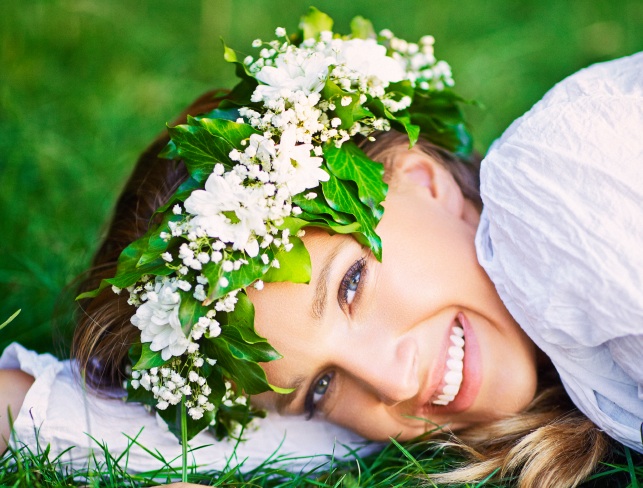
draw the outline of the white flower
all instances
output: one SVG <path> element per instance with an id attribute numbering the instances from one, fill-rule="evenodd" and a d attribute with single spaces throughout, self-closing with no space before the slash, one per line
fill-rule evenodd
<path id="1" fill-rule="evenodd" d="M 177 282 L 170 280 L 157 278 L 154 292 L 158 299 L 145 301 L 137 310 L 135 315 L 131 318 L 131 322 L 141 330 L 141 341 L 151 343 L 149 348 L 153 351 L 161 351 L 162 358 L 167 361 L 173 356 L 181 356 L 187 349 L 189 342 L 182 330 L 178 314 L 180 302 L 180 296 L 177 290 Z"/>
<path id="2" fill-rule="evenodd" d="M 297 144 L 295 128 L 290 128 L 282 133 L 277 155 L 273 162 L 273 166 L 276 173 L 275 178 L 275 182 L 279 184 L 286 184 L 292 195 L 303 192 L 304 190 L 318 186 L 319 181 L 327 181 L 330 177 L 321 167 L 323 159 L 321 157 L 311 156 L 312 144 Z"/>
<path id="3" fill-rule="evenodd" d="M 250 99 L 255 102 L 263 100 L 269 100 L 278 98 L 282 90 L 293 91 L 302 91 L 307 94 L 320 91 L 324 86 L 331 60 L 322 53 L 318 52 L 311 52 L 301 49 L 294 48 L 280 54 L 275 59 L 274 66 L 264 66 L 255 74 L 255 78 L 263 84 L 258 86 Z"/>
<path id="4" fill-rule="evenodd" d="M 284 37 L 286 36 L 286 32 L 285 28 L 281 27 L 277 27 L 275 31 L 275 35 L 278 37 Z"/>
<path id="5" fill-rule="evenodd" d="M 338 60 L 348 68 L 359 73 L 361 77 L 371 78 L 375 78 L 386 85 L 392 82 L 397 82 L 403 80 L 405 76 L 405 72 L 399 62 L 386 55 L 386 48 L 382 45 L 378 44 L 374 39 L 353 39 L 342 42 L 341 51 L 338 56 Z"/>

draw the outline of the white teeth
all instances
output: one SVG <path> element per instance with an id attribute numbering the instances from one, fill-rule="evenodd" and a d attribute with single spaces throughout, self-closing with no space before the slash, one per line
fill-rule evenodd
<path id="1" fill-rule="evenodd" d="M 464 340 L 463 338 L 456 335 L 451 335 L 450 337 L 451 343 L 460 348 L 464 346 Z"/>
<path id="2" fill-rule="evenodd" d="M 460 360 L 453 359 L 449 359 L 448 361 L 447 359 L 447 367 L 449 370 L 456 371 L 462 371 L 463 367 L 463 362 Z"/>
<path id="3" fill-rule="evenodd" d="M 444 380 L 447 384 L 452 385 L 458 386 L 461 384 L 463 376 L 461 371 L 449 371 L 444 375 Z"/>
<path id="4" fill-rule="evenodd" d="M 454 359 L 461 360 L 462 360 L 464 356 L 464 352 L 462 347 L 455 346 L 451 346 L 448 350 L 449 356 Z"/>
<path id="5" fill-rule="evenodd" d="M 464 348 L 465 342 L 463 329 L 459 326 L 454 326 L 451 331 L 450 340 L 452 345 L 448 350 L 448 358 L 446 364 L 446 370 L 443 380 L 443 385 L 441 391 L 436 393 L 432 402 L 435 405 L 447 406 L 453 400 L 460 390 L 463 378 L 463 368 Z"/>

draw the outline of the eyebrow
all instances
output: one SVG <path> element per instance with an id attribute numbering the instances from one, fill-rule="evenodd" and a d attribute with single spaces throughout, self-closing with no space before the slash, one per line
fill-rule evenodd
<path id="1" fill-rule="evenodd" d="M 317 281 L 312 305 L 311 314 L 315 319 L 321 319 L 324 314 L 327 301 L 328 286 L 331 268 L 335 259 L 342 247 L 346 244 L 347 240 L 342 240 L 327 256 Z"/>

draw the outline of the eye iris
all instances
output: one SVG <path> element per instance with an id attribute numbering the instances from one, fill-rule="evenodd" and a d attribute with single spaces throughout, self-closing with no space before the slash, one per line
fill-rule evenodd
<path id="1" fill-rule="evenodd" d="M 326 375 L 321 378 L 320 378 L 315 387 L 315 394 L 323 395 L 326 391 L 327 390 L 330 383 L 330 375 Z"/>
<path id="2" fill-rule="evenodd" d="M 361 277 L 361 272 L 357 272 L 351 279 L 347 288 L 351 291 L 356 291 Z"/>

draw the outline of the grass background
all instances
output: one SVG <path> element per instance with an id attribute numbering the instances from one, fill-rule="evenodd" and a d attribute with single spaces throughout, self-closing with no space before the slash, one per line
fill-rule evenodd
<path id="1" fill-rule="evenodd" d="M 33 349 L 66 355 L 74 290 L 67 285 L 88 266 L 114 202 L 138 154 L 184 106 L 207 89 L 232 86 L 234 70 L 222 60 L 221 36 L 232 48 L 249 53 L 252 38 L 271 38 L 276 25 L 292 31 L 311 2 L 296 0 L 0 0 L 0 324 L 18 308 L 23 313 L 0 334 L 0 351 L 14 339 Z M 436 36 L 436 55 L 451 63 L 460 95 L 481 102 L 485 109 L 467 109 L 478 149 L 483 152 L 511 121 L 531 107 L 557 81 L 589 64 L 643 50 L 643 3 L 639 0 L 396 0 L 318 0 L 315 5 L 335 18 L 337 29 L 347 31 L 349 20 L 358 13 L 371 19 L 377 29 L 388 27 L 401 37 L 414 41 L 427 32 Z M 626 485 L 633 477 L 631 459 L 623 465 Z M 400 468 L 405 477 L 418 474 L 410 462 Z M 43 473 L 45 464 L 37 464 L 35 472 Z M 329 476 L 328 487 L 338 480 Z M 385 477 L 382 486 L 392 481 Z"/>
<path id="2" fill-rule="evenodd" d="M 0 350 L 13 339 L 39 351 L 53 351 L 65 356 L 66 330 L 75 292 L 64 287 L 87 267 L 116 197 L 138 154 L 190 100 L 211 87 L 228 87 L 234 82 L 233 69 L 222 60 L 221 36 L 232 47 L 248 53 L 255 37 L 271 38 L 276 25 L 293 32 L 311 0 L 1 0 L 0 15 L 0 323 L 18 308 L 23 313 L 0 334 Z M 643 2 L 637 0 L 562 1 L 558 0 L 366 0 L 338 1 L 319 0 L 315 5 L 335 18 L 337 28 L 347 31 L 349 20 L 358 13 L 371 19 L 378 30 L 387 27 L 401 37 L 414 41 L 427 32 L 436 36 L 436 55 L 451 62 L 459 93 L 482 103 L 485 108 L 468 110 L 478 150 L 484 151 L 511 121 L 523 113 L 557 81 L 589 64 L 643 50 Z"/>

